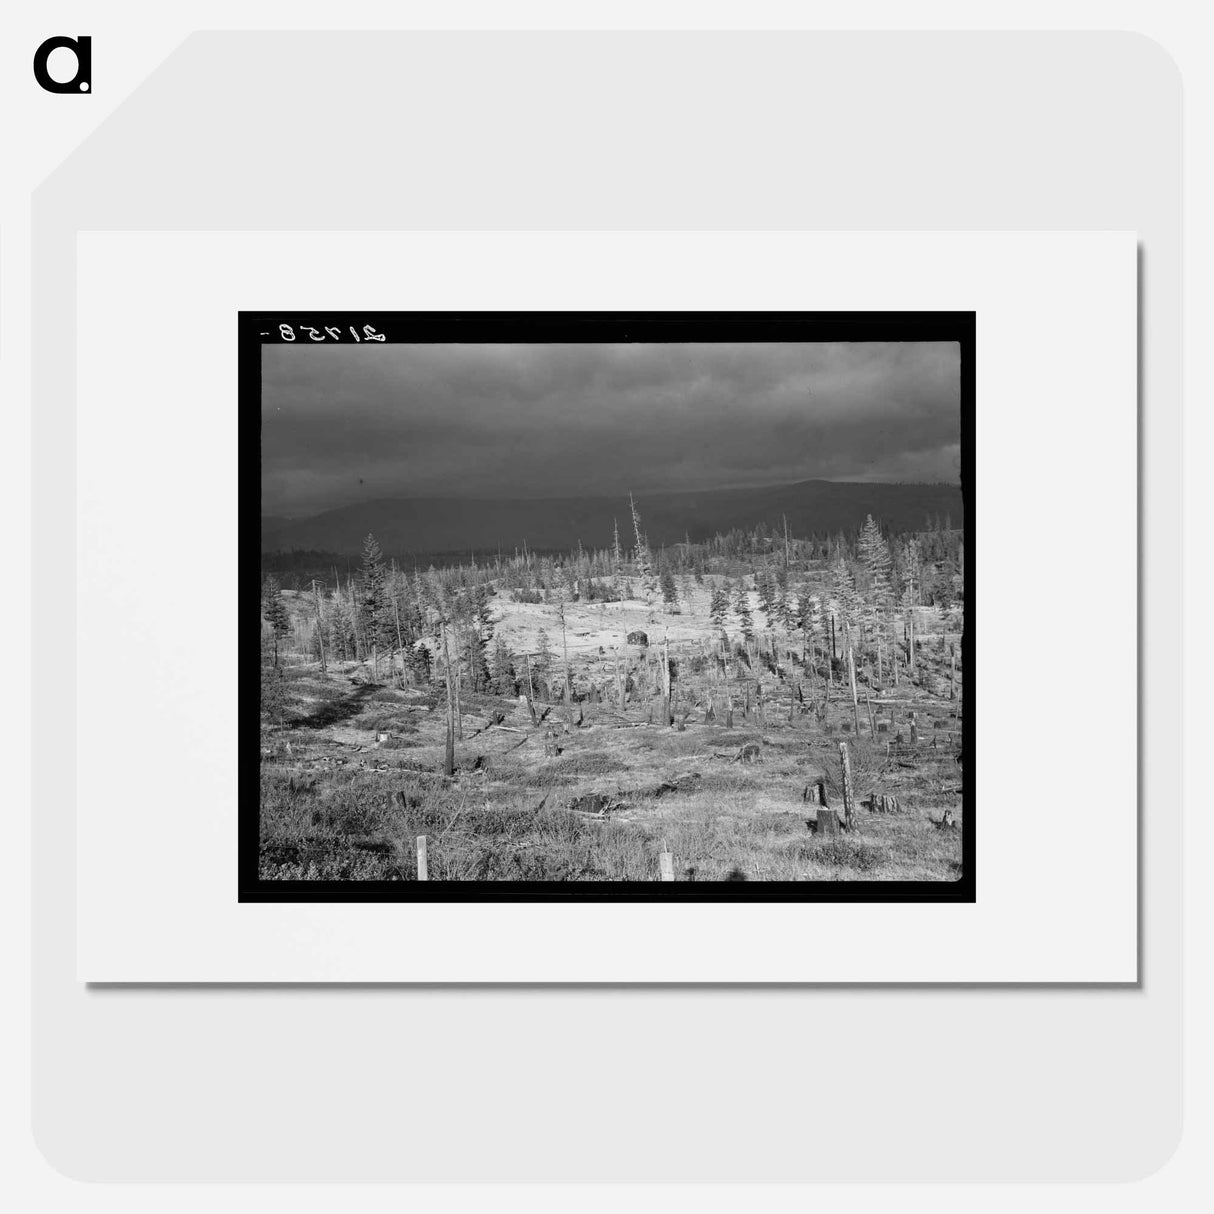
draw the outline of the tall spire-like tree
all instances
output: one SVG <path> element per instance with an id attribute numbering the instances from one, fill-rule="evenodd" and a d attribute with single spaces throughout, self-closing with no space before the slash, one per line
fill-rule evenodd
<path id="1" fill-rule="evenodd" d="M 652 561 L 647 540 L 642 529 L 640 516 L 631 493 L 630 494 L 630 507 L 634 530 L 635 544 L 635 559 L 639 575 L 642 579 L 647 595 L 651 596 L 656 588 L 654 577 Z"/>
<path id="2" fill-rule="evenodd" d="M 891 561 L 888 547 L 878 525 L 869 513 L 861 530 L 858 547 L 860 559 L 867 578 L 867 600 L 870 611 L 874 616 L 882 614 L 892 604 L 893 594 L 890 574 Z"/>
<path id="3" fill-rule="evenodd" d="M 735 610 L 739 617 L 743 634 L 747 640 L 753 639 L 753 620 L 750 607 L 749 593 L 745 586 L 744 576 L 739 582 L 736 593 Z"/>

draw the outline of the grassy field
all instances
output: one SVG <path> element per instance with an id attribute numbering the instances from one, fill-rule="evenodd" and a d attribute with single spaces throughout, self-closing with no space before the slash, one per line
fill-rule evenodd
<path id="1" fill-rule="evenodd" d="M 652 881 L 659 878 L 659 853 L 672 852 L 676 880 L 956 880 L 961 874 L 962 809 L 958 701 L 949 703 L 945 644 L 933 659 L 929 633 L 919 679 L 894 691 L 863 672 L 878 730 L 874 735 L 861 694 L 862 737 L 855 736 L 850 694 L 837 687 L 829 704 L 819 675 L 788 657 L 778 670 L 731 671 L 736 726 L 705 720 L 707 704 L 721 705 L 725 683 L 709 648 L 719 632 L 693 602 L 679 615 L 665 616 L 642 603 L 569 605 L 565 625 L 580 703 L 535 706 L 544 719 L 534 727 L 526 704 L 514 698 L 463 694 L 455 777 L 441 775 L 446 716 L 440 685 L 409 688 L 372 682 L 365 664 L 332 665 L 324 678 L 315 663 L 288 665 L 282 725 L 262 724 L 260 874 L 265 879 L 416 880 L 416 836 L 427 836 L 430 880 Z M 678 728 L 654 722 L 644 650 L 625 641 L 635 627 L 649 632 L 652 650 L 666 637 L 680 673 L 674 689 Z M 517 653 L 533 650 L 541 626 L 560 646 L 560 625 L 551 606 L 497 602 L 495 629 Z M 808 785 L 824 784 L 829 812 L 843 811 L 839 749 L 847 740 L 859 809 L 857 830 L 829 836 L 812 829 L 821 807 L 803 797 Z M 612 688 L 617 658 L 645 692 L 625 706 L 587 694 Z M 897 796 L 902 813 L 880 814 L 863 805 L 873 795 Z M 918 747 L 906 746 L 907 704 L 917 712 Z M 954 815 L 955 828 L 937 826 L 946 809 Z M 749 691 L 752 711 L 743 721 L 741 708 Z M 738 757 L 752 745 L 759 749 L 753 761 Z M 887 744 L 902 735 L 904 744 L 887 755 Z"/>

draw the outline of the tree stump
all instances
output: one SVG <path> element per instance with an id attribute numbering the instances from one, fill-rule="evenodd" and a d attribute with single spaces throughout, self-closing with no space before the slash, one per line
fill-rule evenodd
<path id="1" fill-rule="evenodd" d="M 840 831 L 840 824 L 837 811 L 827 808 L 822 808 L 816 816 L 816 833 L 820 836 L 837 836 Z"/>
<path id="2" fill-rule="evenodd" d="M 803 791 L 803 801 L 809 804 L 823 807 L 827 805 L 824 781 L 819 780 L 806 785 Z"/>

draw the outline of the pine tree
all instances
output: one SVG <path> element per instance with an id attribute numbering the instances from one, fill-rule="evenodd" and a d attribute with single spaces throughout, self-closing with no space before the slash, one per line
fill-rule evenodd
<path id="1" fill-rule="evenodd" d="M 630 507 L 634 529 L 635 545 L 635 561 L 638 573 L 645 588 L 647 596 L 651 596 L 655 589 L 652 561 L 647 541 L 641 527 L 641 519 L 633 498 L 630 493 Z"/>
<path id="2" fill-rule="evenodd" d="M 753 620 L 750 607 L 749 594 L 745 587 L 745 580 L 743 577 L 737 588 L 735 604 L 735 612 L 739 616 L 744 637 L 749 641 L 753 639 Z"/>
<path id="3" fill-rule="evenodd" d="M 823 616 L 821 601 L 817 596 L 803 593 L 800 597 L 796 609 L 793 613 L 795 626 L 803 635 L 803 656 L 809 657 L 818 639 L 822 634 Z"/>
<path id="4" fill-rule="evenodd" d="M 471 625 L 474 636 L 474 645 L 472 669 L 470 675 L 474 689 L 484 688 L 490 681 L 489 654 L 494 631 L 490 601 L 490 590 L 486 583 L 478 582 L 473 589 L 471 597 L 472 615 Z"/>
<path id="5" fill-rule="evenodd" d="M 787 566 L 782 566 L 776 570 L 773 598 L 776 617 L 783 628 L 790 629 L 795 625 L 796 614 L 790 598 Z"/>
<path id="6" fill-rule="evenodd" d="M 893 596 L 890 576 L 891 561 L 888 547 L 878 525 L 869 513 L 861 530 L 858 547 L 860 559 L 867 578 L 867 601 L 870 616 L 881 616 L 891 605 Z"/>
<path id="7" fill-rule="evenodd" d="M 494 692 L 499 695 L 517 695 L 516 674 L 514 656 L 504 640 L 498 636 L 492 652 L 490 662 L 491 685 Z"/>
<path id="8" fill-rule="evenodd" d="M 277 667 L 279 659 L 279 642 L 291 632 L 290 618 L 283 598 L 278 580 L 272 576 L 267 578 L 263 590 L 263 599 L 262 612 L 265 620 L 271 628 L 273 637 L 273 664 Z"/>
<path id="9" fill-rule="evenodd" d="M 537 650 L 533 670 L 536 679 L 547 687 L 550 683 L 553 661 L 553 653 L 549 637 L 545 629 L 540 629 L 536 642 Z"/>
<path id="10" fill-rule="evenodd" d="M 613 519 L 613 543 L 611 557 L 611 590 L 613 597 L 617 600 L 622 597 L 622 586 L 621 581 L 624 561 L 622 548 L 619 535 L 618 520 Z"/>
<path id="11" fill-rule="evenodd" d="M 275 651 L 272 661 L 263 640 L 260 674 L 260 711 L 272 722 L 281 725 L 285 714 L 286 702 L 286 684 L 284 671 L 279 663 Z"/>
<path id="12" fill-rule="evenodd" d="M 764 565 L 756 572 L 755 582 L 761 608 L 764 612 L 769 630 L 773 625 L 773 621 L 775 602 L 774 592 L 775 588 L 768 568 Z"/>
<path id="13" fill-rule="evenodd" d="M 661 574 L 660 583 L 664 602 L 669 610 L 676 611 L 678 607 L 678 592 L 673 574 L 667 567 Z"/>
<path id="14" fill-rule="evenodd" d="M 419 684 L 426 684 L 432 679 L 433 663 L 430 651 L 426 644 L 419 641 L 411 645 L 406 645 L 404 658 L 411 680 Z"/>
<path id="15" fill-rule="evenodd" d="M 718 626 L 723 625 L 729 609 L 729 595 L 726 587 L 718 585 L 713 591 L 710 604 L 710 617 L 713 623 Z"/>
<path id="16" fill-rule="evenodd" d="M 859 597 L 855 588 L 854 579 L 841 551 L 831 569 L 830 600 L 830 611 L 850 629 L 856 628 L 859 617 Z"/>
<path id="17" fill-rule="evenodd" d="M 381 550 L 373 535 L 369 532 L 363 543 L 360 610 L 363 634 L 367 644 L 379 647 L 391 647 L 394 627 Z"/>

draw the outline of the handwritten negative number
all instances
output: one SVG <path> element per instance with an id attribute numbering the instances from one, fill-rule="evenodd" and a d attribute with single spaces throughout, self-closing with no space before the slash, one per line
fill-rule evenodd
<path id="1" fill-rule="evenodd" d="M 309 335 L 311 341 L 322 342 L 328 339 L 339 342 L 342 330 L 336 326 L 324 326 L 323 331 L 312 326 L 300 325 L 300 331 Z M 356 326 L 350 325 L 348 331 L 355 342 L 367 341 L 386 342 L 386 335 L 377 332 L 373 325 L 361 325 L 361 334 Z M 290 325 L 283 323 L 278 326 L 281 340 L 285 342 L 293 342 L 297 340 L 295 329 Z"/>

